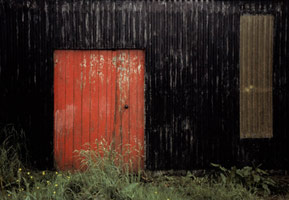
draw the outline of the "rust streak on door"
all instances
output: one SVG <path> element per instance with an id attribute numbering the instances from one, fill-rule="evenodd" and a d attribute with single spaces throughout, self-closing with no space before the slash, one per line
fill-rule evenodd
<path id="1" fill-rule="evenodd" d="M 55 119 L 54 128 L 54 147 L 55 163 L 57 168 L 63 170 L 76 169 L 80 169 L 80 163 L 74 155 L 73 151 L 85 148 L 84 145 L 88 143 L 92 146 L 96 140 L 104 139 L 110 144 L 111 142 L 114 149 L 123 154 L 125 161 L 132 160 L 134 170 L 144 167 L 144 152 L 143 148 L 144 144 L 144 52 L 140 50 L 120 50 L 116 51 L 106 50 L 56 50 L 54 53 L 54 115 Z M 132 153 L 125 156 L 127 149 Z"/>

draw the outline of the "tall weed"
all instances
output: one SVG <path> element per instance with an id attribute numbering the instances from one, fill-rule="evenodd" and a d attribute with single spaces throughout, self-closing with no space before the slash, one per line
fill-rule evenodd
<path id="1" fill-rule="evenodd" d="M 8 124 L 0 129 L 0 190 L 3 191 L 8 188 L 14 187 L 15 184 L 17 184 L 16 179 L 17 181 L 18 172 L 19 168 L 23 168 L 23 162 L 27 161 L 25 153 L 19 153 L 22 152 L 28 152 L 25 143 L 25 135 L 23 129 L 17 130 L 13 124 Z"/>
<path id="2" fill-rule="evenodd" d="M 20 160 L 18 156 L 17 150 L 12 146 L 9 146 L 8 143 L 9 138 L 3 142 L 0 146 L 0 187 L 1 191 L 11 187 L 16 184 L 17 177 L 17 173 L 19 168 L 23 168 L 22 162 Z"/>

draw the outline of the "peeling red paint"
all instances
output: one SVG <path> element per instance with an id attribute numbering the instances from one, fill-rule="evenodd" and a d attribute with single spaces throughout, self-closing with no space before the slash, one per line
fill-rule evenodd
<path id="1" fill-rule="evenodd" d="M 104 139 L 109 143 L 113 143 L 113 147 L 124 155 L 126 150 L 125 146 L 129 145 L 131 149 L 137 149 L 140 151 L 132 151 L 129 156 L 123 156 L 126 162 L 129 158 L 135 162 L 133 168 L 144 167 L 144 153 L 143 148 L 139 149 L 139 147 L 144 145 L 144 52 L 139 50 L 121 50 L 117 51 L 99 50 L 57 50 L 54 55 L 55 65 L 54 87 L 55 97 L 55 105 L 54 152 L 56 165 L 60 170 L 78 169 L 80 164 L 73 152 L 82 148 L 84 144 L 88 143 L 92 145 L 98 140 Z"/>

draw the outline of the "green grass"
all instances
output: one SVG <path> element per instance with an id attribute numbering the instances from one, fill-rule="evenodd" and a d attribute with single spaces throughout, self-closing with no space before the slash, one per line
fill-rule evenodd
<path id="1" fill-rule="evenodd" d="M 149 200 L 237 200 L 264 199 L 269 197 L 257 195 L 251 192 L 240 184 L 230 184 L 205 176 L 197 177 L 188 172 L 186 176 L 181 176 L 163 175 L 154 177 L 141 170 L 135 173 L 131 173 L 129 164 L 123 162 L 123 157 L 118 153 L 102 143 L 98 144 L 98 151 L 83 150 L 79 152 L 79 156 L 84 167 L 81 171 L 70 172 L 50 171 L 31 171 L 23 165 L 18 156 L 18 151 L 13 148 L 7 140 L 0 145 L 0 199 L 27 200 L 74 200 Z"/>
<path id="2" fill-rule="evenodd" d="M 168 176 L 155 178 L 145 184 L 143 174 L 140 178 L 136 175 L 128 174 L 121 174 L 122 170 L 117 167 L 108 166 L 107 170 L 102 171 L 99 169 L 89 169 L 84 172 L 69 173 L 53 172 L 49 171 L 37 172 L 33 172 L 23 169 L 19 169 L 11 187 L 4 188 L 2 192 L 2 199 L 105 199 L 128 200 L 132 199 L 139 200 L 167 200 L 196 199 L 200 200 L 204 199 L 257 199 L 257 197 L 249 192 L 244 188 L 240 186 L 228 186 L 218 183 L 212 183 L 206 178 L 193 178 L 189 176 L 180 177 Z"/>

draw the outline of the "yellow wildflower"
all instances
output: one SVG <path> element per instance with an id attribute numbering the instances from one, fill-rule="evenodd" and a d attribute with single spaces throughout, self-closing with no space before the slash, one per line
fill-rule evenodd
<path id="1" fill-rule="evenodd" d="M 18 171 L 21 172 L 22 170 L 23 169 L 19 168 Z"/>
<path id="2" fill-rule="evenodd" d="M 8 194 L 8 197 L 12 196 L 10 195 L 12 194 Z"/>
<path id="3" fill-rule="evenodd" d="M 157 191 L 155 191 L 155 194 L 157 194 Z"/>
<path id="4" fill-rule="evenodd" d="M 70 179 L 70 176 L 67 176 L 68 179 Z"/>
<path id="5" fill-rule="evenodd" d="M 27 175 L 30 175 L 30 172 L 27 172 Z"/>
<path id="6" fill-rule="evenodd" d="M 30 176 L 30 179 L 33 179 L 33 176 Z"/>
<path id="7" fill-rule="evenodd" d="M 56 191 L 54 191 L 53 194 L 56 194 Z"/>
<path id="8" fill-rule="evenodd" d="M 56 170 L 55 174 L 57 175 L 58 173 Z"/>
<path id="9" fill-rule="evenodd" d="M 55 187 L 58 187 L 58 184 L 55 184 Z"/>
<path id="10" fill-rule="evenodd" d="M 38 189 L 40 189 L 40 187 L 35 187 Z"/>
<path id="11" fill-rule="evenodd" d="M 44 170 L 42 173 L 43 176 L 46 174 Z"/>

